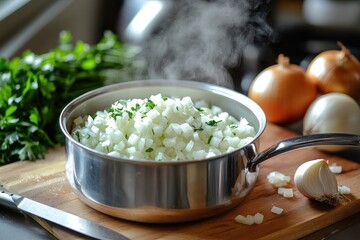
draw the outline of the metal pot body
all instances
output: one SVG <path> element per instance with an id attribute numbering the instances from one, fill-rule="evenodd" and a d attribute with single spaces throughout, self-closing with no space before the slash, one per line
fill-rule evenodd
<path id="1" fill-rule="evenodd" d="M 190 221 L 209 217 L 229 209 L 239 204 L 248 194 L 256 182 L 258 171 L 249 172 L 247 168 L 249 153 L 256 155 L 259 144 L 259 137 L 265 129 L 266 119 L 262 109 L 246 96 L 229 89 L 204 83 L 189 81 L 155 80 L 145 80 L 121 83 L 108 86 L 87 93 L 74 100 L 65 107 L 60 117 L 60 125 L 66 138 L 66 171 L 68 180 L 80 199 L 90 206 L 101 212 L 124 219 L 142 222 L 165 223 Z M 233 152 L 202 160 L 182 161 L 169 161 L 161 162 L 115 158 L 85 147 L 71 137 L 72 122 L 77 116 L 92 114 L 99 110 L 107 109 L 111 104 L 120 99 L 146 98 L 159 93 L 169 97 L 191 97 L 193 101 L 204 100 L 213 105 L 219 106 L 225 111 L 238 118 L 245 117 L 257 132 L 253 141 Z"/>

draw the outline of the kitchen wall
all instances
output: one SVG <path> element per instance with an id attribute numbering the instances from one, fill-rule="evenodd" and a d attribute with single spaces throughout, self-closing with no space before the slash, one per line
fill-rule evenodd
<path id="1" fill-rule="evenodd" d="M 9 16 L 0 20 L 0 56 L 10 58 L 18 55 L 28 49 L 36 53 L 41 53 L 46 52 L 57 45 L 58 41 L 59 32 L 63 30 L 68 30 L 72 33 L 74 40 L 82 40 L 89 43 L 94 43 L 99 39 L 103 32 L 104 28 L 111 27 L 111 21 L 110 17 L 119 10 L 112 5 L 119 5 L 118 1 L 86 0 L 54 0 L 50 1 L 40 0 L 34 1 L 24 1 L 24 5 L 15 11 Z"/>

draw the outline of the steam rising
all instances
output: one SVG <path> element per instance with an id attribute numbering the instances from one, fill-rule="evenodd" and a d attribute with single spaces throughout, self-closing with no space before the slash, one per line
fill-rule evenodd
<path id="1" fill-rule="evenodd" d="M 271 30 L 264 18 L 266 12 L 262 8 L 266 7 L 265 1 L 237 0 L 217 0 L 213 1 L 195 0 L 185 0 L 181 1 L 174 1 L 180 4 L 176 8 L 175 16 L 171 17 L 171 21 L 164 22 L 161 30 L 149 40 L 145 48 L 147 57 L 150 64 L 150 78 L 179 79 L 184 79 L 201 81 L 229 87 L 233 87 L 233 81 L 228 69 L 238 65 L 244 48 L 248 44 L 259 38 L 269 36 Z"/>

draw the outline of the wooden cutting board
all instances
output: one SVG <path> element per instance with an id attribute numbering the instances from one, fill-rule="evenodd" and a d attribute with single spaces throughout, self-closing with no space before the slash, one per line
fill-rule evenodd
<path id="1" fill-rule="evenodd" d="M 40 202 L 94 221 L 121 233 L 131 239 L 264 239 L 296 239 L 305 236 L 354 214 L 360 212 L 360 164 L 356 162 L 334 155 L 328 155 L 311 148 L 302 149 L 286 153 L 265 161 L 261 164 L 260 174 L 256 186 L 246 199 L 238 206 L 220 215 L 199 221 L 187 223 L 166 225 L 137 223 L 119 219 L 97 212 L 80 201 L 68 184 L 65 174 L 65 148 L 57 148 L 49 151 L 45 160 L 18 162 L 0 167 L 0 184 L 11 191 Z M 302 195 L 291 182 L 295 196 L 291 198 L 285 198 L 277 194 L 277 190 L 268 183 L 266 176 L 269 172 L 276 170 L 293 176 L 296 169 L 302 162 L 318 158 L 328 159 L 329 163 L 337 163 L 343 167 L 343 173 L 337 175 L 338 183 L 351 188 L 351 194 L 346 196 L 337 207 L 328 207 L 309 200 Z M 275 125 L 269 124 L 261 138 L 261 149 L 265 149 L 283 139 L 296 136 L 296 134 Z M 264 214 L 264 220 L 262 224 L 249 226 L 236 223 L 233 219 L 239 214 L 245 215 L 249 214 L 253 215 L 258 212 Z M 80 237 L 50 224 L 51 231 L 61 239 L 80 239 Z M 284 212 L 280 216 L 270 212 L 273 205 L 283 208 Z"/>

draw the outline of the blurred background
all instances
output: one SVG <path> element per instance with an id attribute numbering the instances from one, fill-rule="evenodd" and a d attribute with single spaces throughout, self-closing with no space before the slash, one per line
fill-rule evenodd
<path id="1" fill-rule="evenodd" d="M 213 59 L 203 71 L 210 71 L 219 78 L 228 78 L 223 85 L 232 85 L 238 91 L 246 93 L 251 82 L 259 71 L 275 63 L 279 52 L 289 56 L 292 62 L 306 67 L 308 63 L 317 53 L 329 49 L 340 49 L 336 41 L 341 41 L 358 58 L 360 54 L 360 0 L 300 0 L 236 1 L 140 0 L 16 0 L 0 0 L 0 55 L 6 58 L 11 58 L 20 54 L 27 49 L 37 53 L 43 53 L 57 46 L 60 31 L 67 30 L 72 33 L 74 40 L 80 40 L 92 44 L 98 41 L 105 30 L 110 30 L 118 34 L 125 43 L 141 45 L 146 49 L 162 48 L 160 53 L 150 49 L 145 53 L 154 60 L 179 55 L 169 43 L 177 44 L 177 49 L 191 49 L 183 58 L 193 59 L 197 69 L 202 68 L 199 63 L 210 57 L 206 56 L 190 56 L 191 53 L 199 53 L 192 49 L 195 43 L 189 43 L 188 40 L 200 39 L 207 52 Z M 153 65 L 154 77 L 182 78 L 186 77 L 191 78 L 195 74 L 189 74 L 189 68 L 183 69 L 176 74 L 169 75 L 175 71 L 171 67 L 159 75 L 157 63 Z M 224 67 L 230 76 L 219 76 Z M 216 4 L 216 8 L 211 9 L 203 2 Z M 223 65 L 213 71 L 213 65 Z M 172 37 L 164 36 L 170 32 Z M 179 37 L 184 39 L 175 43 Z M 171 48 L 172 55 L 168 54 Z M 231 46 L 224 48 L 225 44 Z"/>

